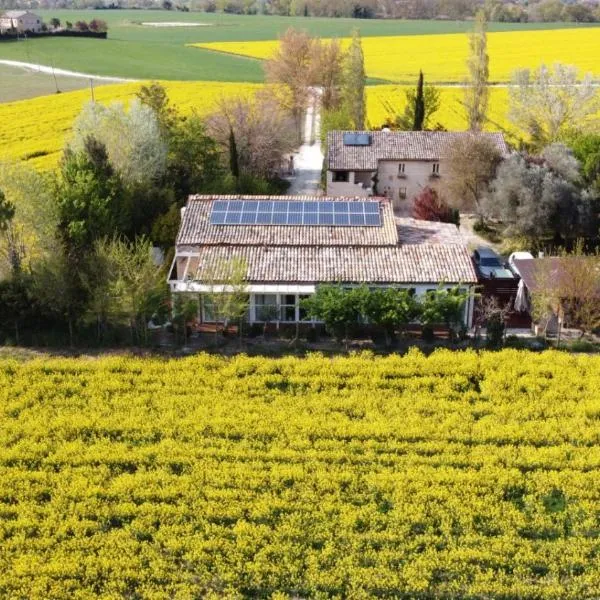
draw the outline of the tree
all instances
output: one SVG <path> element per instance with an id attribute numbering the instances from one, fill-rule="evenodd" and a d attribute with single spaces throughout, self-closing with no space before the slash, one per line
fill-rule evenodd
<path id="1" fill-rule="evenodd" d="M 221 100 L 218 110 L 207 118 L 208 132 L 222 148 L 227 157 L 228 166 L 232 166 L 230 159 L 232 155 L 230 145 L 233 131 L 239 174 L 270 179 L 278 174 L 285 155 L 293 151 L 297 142 L 293 122 L 281 107 L 275 97 L 266 93 L 247 98 L 241 97 Z"/>
<path id="2" fill-rule="evenodd" d="M 82 280 L 85 276 L 84 264 L 86 257 L 79 257 L 76 263 L 71 256 L 63 252 L 58 252 L 35 264 L 33 271 L 33 294 L 40 304 L 42 312 L 56 318 L 67 325 L 70 346 L 74 346 L 77 325 L 84 315 L 87 309 L 88 297 Z"/>
<path id="3" fill-rule="evenodd" d="M 394 115 L 387 124 L 390 128 L 406 131 L 412 130 L 414 126 L 416 118 L 416 111 L 418 89 L 410 88 L 405 91 L 406 101 L 403 114 L 397 114 L 397 109 L 390 101 L 383 101 L 384 108 L 390 115 Z M 438 88 L 430 85 L 424 85 L 423 90 L 423 111 L 422 129 L 427 130 L 433 128 L 439 129 L 441 127 L 439 123 L 433 127 L 432 118 L 439 108 L 441 104 L 440 92 Z"/>
<path id="4" fill-rule="evenodd" d="M 180 118 L 175 107 L 171 105 L 165 88 L 159 82 L 153 82 L 149 85 L 142 85 L 136 95 L 137 99 L 144 105 L 150 107 L 154 112 L 159 124 L 164 137 L 168 139 L 179 122 Z"/>
<path id="5" fill-rule="evenodd" d="M 339 285 L 321 285 L 317 287 L 316 293 L 303 301 L 302 305 L 306 310 L 309 316 L 324 322 L 327 331 L 339 341 L 345 340 L 346 349 L 349 342 L 351 328 L 359 323 L 364 313 L 365 303 L 369 292 L 366 287 L 345 288 Z"/>
<path id="6" fill-rule="evenodd" d="M 327 110 L 323 109 L 321 113 L 320 132 L 321 146 L 326 147 L 327 136 L 330 131 L 339 130 L 349 130 L 353 128 L 353 123 L 346 106 L 341 106 L 340 108 L 332 110 Z"/>
<path id="7" fill-rule="evenodd" d="M 596 194 L 600 195 L 600 133 L 580 133 L 574 132 L 566 137 L 566 142 L 572 150 L 575 158 L 579 161 L 582 178 L 585 184 L 589 186 L 594 190 Z"/>
<path id="8" fill-rule="evenodd" d="M 465 93 L 464 105 L 466 110 L 469 129 L 476 132 L 482 130 L 486 120 L 488 101 L 489 59 L 487 48 L 487 22 L 484 10 L 479 10 L 476 17 L 474 32 L 469 37 L 470 52 L 467 62 L 467 67 L 469 75 Z"/>
<path id="9" fill-rule="evenodd" d="M 114 237 L 98 240 L 95 245 L 95 256 L 106 269 L 98 285 L 105 290 L 108 301 L 106 308 L 108 315 L 116 321 L 125 319 L 130 329 L 133 342 L 147 344 L 147 324 L 166 297 L 166 287 L 163 269 L 154 263 L 151 252 L 152 244 L 147 238 L 140 237 L 131 242 Z"/>
<path id="10" fill-rule="evenodd" d="M 240 176 L 239 168 L 239 158 L 237 148 L 235 134 L 233 128 L 234 127 L 230 127 L 229 144 L 229 165 L 231 173 L 236 179 Z"/>
<path id="11" fill-rule="evenodd" d="M 91 251 L 95 240 L 122 230 L 130 221 L 127 207 L 122 206 L 123 192 L 120 180 L 110 165 L 105 146 L 92 137 L 88 137 L 84 142 L 84 148 L 77 152 L 67 149 L 64 154 L 61 164 L 60 175 L 56 183 L 54 192 L 58 213 L 58 232 L 67 254 L 76 262 L 84 254 Z"/>
<path id="12" fill-rule="evenodd" d="M 90 30 L 88 25 L 87 22 L 80 20 L 75 23 L 75 29 L 78 31 L 82 31 L 82 32 Z"/>
<path id="13" fill-rule="evenodd" d="M 51 27 L 56 30 L 56 29 L 60 28 L 61 24 L 61 22 L 59 18 L 53 17 L 52 19 L 51 17 L 50 23 Z"/>
<path id="14" fill-rule="evenodd" d="M 567 322 L 581 330 L 582 336 L 600 327 L 600 253 L 597 249 L 593 255 L 585 255 L 583 240 L 579 239 L 576 243 L 572 251 L 568 252 L 563 249 L 560 253 L 564 263 L 555 280 Z"/>
<path id="15" fill-rule="evenodd" d="M 136 99 L 131 102 L 128 112 L 122 103 L 113 103 L 109 106 L 91 102 L 86 105 L 75 121 L 73 128 L 74 134 L 69 147 L 76 152 L 82 150 L 86 139 L 92 137 L 105 146 L 111 165 L 120 176 L 125 184 L 155 182 L 164 175 L 166 168 L 168 146 L 162 134 L 160 125 L 155 110 Z"/>
<path id="16" fill-rule="evenodd" d="M 414 105 L 414 110 L 413 131 L 421 131 L 424 125 L 425 115 L 424 87 L 423 72 L 420 70 Z"/>
<path id="17" fill-rule="evenodd" d="M 486 215 L 500 219 L 505 228 L 504 234 L 509 237 L 523 237 L 535 242 L 552 239 L 556 242 L 567 239 L 572 240 L 595 229 L 596 220 L 591 199 L 573 183 L 551 168 L 548 162 L 541 158 L 531 158 L 525 155 L 512 155 L 499 166 L 496 177 L 490 187 L 490 191 L 484 201 L 483 209 Z"/>
<path id="18" fill-rule="evenodd" d="M 441 198 L 436 190 L 430 187 L 425 187 L 414 199 L 412 212 L 414 218 L 421 220 L 450 223 L 458 224 L 460 217 L 457 210 L 452 208 Z"/>
<path id="19" fill-rule="evenodd" d="M 463 211 L 474 211 L 481 215 L 481 201 L 495 175 L 502 158 L 496 146 L 486 137 L 476 134 L 463 134 L 455 137 L 448 149 L 445 166 L 446 171 L 445 175 L 447 196 L 450 206 Z"/>
<path id="20" fill-rule="evenodd" d="M 369 291 L 364 303 L 364 313 L 370 323 L 381 327 L 385 334 L 387 345 L 394 338 L 396 330 L 406 325 L 417 318 L 419 314 L 419 304 L 411 290 L 392 287 L 388 288 L 377 288 Z"/>
<path id="21" fill-rule="evenodd" d="M 22 326 L 31 323 L 31 319 L 35 313 L 35 300 L 32 296 L 31 291 L 31 280 L 30 276 L 22 273 L 15 273 L 10 279 L 0 280 L 0 330 L 8 331 L 13 330 L 15 337 L 15 342 L 18 346 L 21 342 L 21 332 Z"/>
<path id="22" fill-rule="evenodd" d="M 352 39 L 345 58 L 344 73 L 344 80 L 341 93 L 342 95 L 342 102 L 346 107 L 353 125 L 353 129 L 360 130 L 364 129 L 366 110 L 365 89 L 366 77 L 365 73 L 364 56 L 359 32 L 355 29 L 353 32 Z"/>
<path id="23" fill-rule="evenodd" d="M 57 216 L 48 176 L 39 173 L 22 162 L 16 163 L 0 161 L 0 189 L 4 195 L 4 200 L 0 204 L 0 223 L 0 277 L 12 275 L 17 271 L 29 271 L 33 263 L 56 250 L 56 235 Z"/>
<path id="24" fill-rule="evenodd" d="M 530 137 L 533 148 L 538 150 L 551 143 L 557 141 L 571 130 L 583 130 L 595 120 L 600 109 L 600 99 L 594 86 L 591 73 L 587 73 L 580 82 L 577 67 L 556 63 L 552 69 L 542 65 L 533 72 L 528 69 L 521 69 L 513 72 L 511 85 L 509 89 L 509 119 Z"/>
<path id="25" fill-rule="evenodd" d="M 7 230 L 15 214 L 15 208 L 13 204 L 7 199 L 3 191 L 0 188 L 0 232 L 3 232 Z"/>
<path id="26" fill-rule="evenodd" d="M 290 27 L 280 39 L 279 46 L 271 58 L 264 63 L 267 82 L 283 85 L 287 93 L 285 99 L 285 106 L 290 112 L 294 120 L 297 135 L 299 139 L 302 125 L 302 117 L 306 108 L 313 72 L 314 40 L 305 32 L 299 32 Z"/>
<path id="27" fill-rule="evenodd" d="M 169 137 L 169 150 L 167 158 L 167 170 L 165 178 L 165 184 L 173 193 L 178 204 L 183 205 L 190 194 L 199 193 L 217 193 L 227 191 L 223 188 L 226 171 L 222 164 L 221 155 L 216 140 L 209 135 L 205 121 L 193 113 L 186 118 L 175 121 L 170 130 Z"/>
<path id="28" fill-rule="evenodd" d="M 341 90 L 343 78 L 344 54 L 341 45 L 338 40 L 334 40 L 329 41 L 317 40 L 313 41 L 313 55 L 311 59 L 311 84 L 321 88 L 321 106 L 325 111 L 338 110 L 341 102 Z"/>
<path id="29" fill-rule="evenodd" d="M 105 32 L 108 30 L 108 26 L 106 22 L 106 21 L 99 19 L 92 19 L 89 23 L 89 30 L 95 32 L 99 33 L 101 32 Z"/>
<path id="30" fill-rule="evenodd" d="M 248 310 L 249 300 L 247 285 L 247 278 L 248 266 L 246 260 L 235 256 L 230 259 L 219 259 L 204 265 L 199 275 L 200 280 L 208 286 L 209 291 L 205 293 L 204 297 L 213 313 L 213 318 L 216 323 L 223 323 L 223 331 L 225 332 L 229 323 L 238 322 L 240 341 L 242 337 L 243 322 Z"/>
<path id="31" fill-rule="evenodd" d="M 530 290 L 532 313 L 535 319 L 545 323 L 546 329 L 552 314 L 569 325 L 581 329 L 582 336 L 600 326 L 600 254 L 585 255 L 583 240 L 577 240 L 572 252 L 561 249 L 556 257 L 549 257 L 537 260 L 534 282 Z"/>
<path id="32" fill-rule="evenodd" d="M 5 238 L 7 242 L 8 256 L 7 256 L 10 267 L 13 274 L 19 273 L 21 265 L 21 254 L 18 248 L 18 244 L 15 244 L 13 229 L 13 221 L 15 214 L 15 205 L 7 199 L 1 188 L 0 190 L 0 232 Z"/>
<path id="33" fill-rule="evenodd" d="M 422 324 L 427 327 L 437 324 L 443 324 L 449 329 L 451 337 L 455 337 L 458 330 L 464 323 L 464 318 L 463 320 L 465 305 L 471 294 L 458 286 L 448 289 L 444 289 L 441 285 L 438 289 L 428 292 L 423 300 L 421 304 L 420 319 Z"/>
<path id="34" fill-rule="evenodd" d="M 475 320 L 477 327 L 477 332 L 481 326 L 486 327 L 486 335 L 487 345 L 491 348 L 498 348 L 502 346 L 506 327 L 506 321 L 512 309 L 511 302 L 501 305 L 497 297 L 491 296 L 483 296 L 476 305 L 475 312 Z"/>

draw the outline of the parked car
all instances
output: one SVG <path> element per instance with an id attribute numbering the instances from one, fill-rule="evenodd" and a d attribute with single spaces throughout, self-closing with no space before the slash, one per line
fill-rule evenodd
<path id="1" fill-rule="evenodd" d="M 474 261 L 478 272 L 481 277 L 488 278 L 496 278 L 513 279 L 514 275 L 512 271 L 508 269 L 504 261 L 495 251 L 488 247 L 478 247 L 473 254 Z"/>
<path id="2" fill-rule="evenodd" d="M 532 254 L 526 251 L 518 251 L 512 253 L 509 257 L 508 262 L 509 268 L 516 274 L 520 276 L 520 273 L 514 262 L 515 259 L 520 260 L 528 260 L 534 258 Z"/>

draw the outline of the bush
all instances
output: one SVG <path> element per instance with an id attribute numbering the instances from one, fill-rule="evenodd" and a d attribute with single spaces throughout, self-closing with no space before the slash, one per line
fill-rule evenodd
<path id="1" fill-rule="evenodd" d="M 413 217 L 420 220 L 453 223 L 458 226 L 460 222 L 460 218 L 459 211 L 450 207 L 439 195 L 436 190 L 426 186 L 419 195 L 415 197 L 413 207 Z"/>

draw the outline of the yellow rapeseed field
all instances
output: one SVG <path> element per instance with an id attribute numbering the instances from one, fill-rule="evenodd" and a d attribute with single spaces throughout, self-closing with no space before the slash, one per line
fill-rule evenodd
<path id="1" fill-rule="evenodd" d="M 0 104 L 0 159 L 19 159 L 28 161 L 31 165 L 43 170 L 55 168 L 65 141 L 69 137 L 73 121 L 86 103 L 90 100 L 90 90 L 79 90 L 58 95 L 46 96 L 10 103 Z M 251 92 L 259 88 L 260 84 L 249 84 L 210 82 L 165 82 L 164 85 L 172 102 L 185 113 L 194 110 L 201 114 L 205 114 L 213 109 L 219 98 L 238 95 Z M 129 102 L 144 82 L 99 86 L 95 91 L 95 101 L 106 103 L 114 101 Z"/>
<path id="2" fill-rule="evenodd" d="M 366 68 L 368 76 L 396 82 L 409 82 L 415 79 L 420 69 L 424 71 L 427 80 L 438 82 L 460 82 L 466 77 L 465 63 L 468 52 L 468 37 L 463 34 L 440 34 L 388 37 L 368 37 L 362 39 Z M 490 81 L 497 82 L 509 80 L 511 72 L 518 67 L 535 67 L 543 63 L 550 64 L 557 62 L 576 65 L 583 71 L 590 71 L 600 78 L 600 28 L 574 29 L 514 32 L 496 32 L 487 34 L 490 58 Z M 278 40 L 254 42 L 222 42 L 194 44 L 199 47 L 263 59 L 272 55 Z"/>
<path id="3" fill-rule="evenodd" d="M 406 102 L 406 91 L 408 86 L 396 85 L 367 86 L 367 119 L 370 128 L 379 128 L 388 121 L 393 119 L 395 114 L 399 114 L 403 112 Z M 464 90 L 460 87 L 439 87 L 441 98 L 441 107 L 434 115 L 430 124 L 432 127 L 439 123 L 449 130 L 463 130 L 467 128 L 467 122 L 462 104 L 464 97 Z M 504 129 L 510 132 L 513 128 L 507 118 L 508 100 L 508 89 L 504 87 L 491 87 L 490 94 L 487 129 L 493 130 Z"/>

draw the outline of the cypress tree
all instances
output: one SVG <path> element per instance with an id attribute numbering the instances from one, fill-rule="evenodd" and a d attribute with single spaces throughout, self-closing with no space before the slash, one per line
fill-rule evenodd
<path id="1" fill-rule="evenodd" d="M 424 89 L 423 91 L 424 81 L 423 72 L 420 70 L 415 101 L 413 131 L 422 131 L 425 115 L 425 110 Z"/>
<path id="2" fill-rule="evenodd" d="M 237 179 L 239 176 L 239 160 L 236 141 L 234 132 L 232 127 L 230 128 L 229 143 L 230 165 L 230 169 L 233 176 Z"/>
<path id="3" fill-rule="evenodd" d="M 342 102 L 344 107 L 353 123 L 353 129 L 360 130 L 364 129 L 365 125 L 366 104 L 365 97 L 365 87 L 366 77 L 364 63 L 364 58 L 360 36 L 358 30 L 354 30 L 352 40 L 345 59 L 344 82 L 342 89 Z"/>

